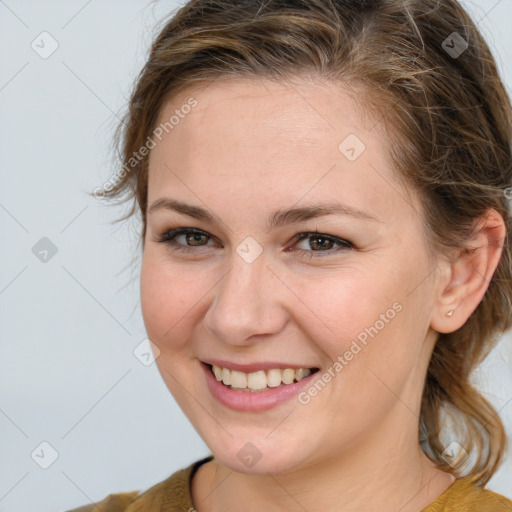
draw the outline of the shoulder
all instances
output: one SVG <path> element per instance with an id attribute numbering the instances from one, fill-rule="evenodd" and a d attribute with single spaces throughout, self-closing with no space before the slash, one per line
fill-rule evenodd
<path id="1" fill-rule="evenodd" d="M 512 502 L 506 497 L 477 485 L 468 477 L 456 480 L 436 501 L 422 511 L 425 512 L 512 512 Z"/>
<path id="2" fill-rule="evenodd" d="M 81 506 L 81 507 L 66 511 L 67 512 L 96 512 L 100 511 L 111 512 L 124 512 L 136 500 L 139 495 L 138 491 L 115 494 L 110 494 L 103 501 L 87 505 Z"/>
<path id="3" fill-rule="evenodd" d="M 141 512 L 150 511 L 155 512 L 162 511 L 171 512 L 175 511 L 186 512 L 190 509 L 193 509 L 190 488 L 190 483 L 194 474 L 202 464 L 213 459 L 212 455 L 195 462 L 185 468 L 178 470 L 165 480 L 155 485 L 142 493 L 136 491 L 126 493 L 110 494 L 103 501 L 66 511 L 70 512 Z"/>

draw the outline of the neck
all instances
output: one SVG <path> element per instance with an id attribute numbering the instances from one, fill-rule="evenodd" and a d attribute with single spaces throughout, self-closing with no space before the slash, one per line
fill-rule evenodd
<path id="1" fill-rule="evenodd" d="M 235 472 L 214 460 L 202 466 L 194 479 L 192 489 L 193 499 L 197 512 L 219 512 L 227 510 L 243 510 L 247 512 L 300 510 L 330 512 L 339 511 L 341 505 L 344 511 L 418 512 L 430 504 L 453 483 L 455 477 L 438 469 L 422 452 L 417 439 L 417 430 L 402 433 L 397 437 L 396 423 L 381 426 L 373 439 L 366 439 L 364 443 L 358 443 L 358 449 L 352 448 L 334 456 L 326 456 L 317 462 L 279 474 L 253 475 Z M 389 443 L 389 439 L 396 439 L 394 444 Z"/>

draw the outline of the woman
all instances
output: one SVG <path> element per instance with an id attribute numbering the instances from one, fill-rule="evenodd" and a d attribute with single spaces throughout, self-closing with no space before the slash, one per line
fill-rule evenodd
<path id="1" fill-rule="evenodd" d="M 484 488 L 502 460 L 507 438 L 496 411 L 469 382 L 470 374 L 510 324 L 511 254 L 507 197 L 512 181 L 512 108 L 489 50 L 472 21 L 455 0 L 268 0 L 195 0 L 182 7 L 160 32 L 135 86 L 121 132 L 122 172 L 95 196 L 135 201 L 131 213 L 141 211 L 143 252 L 141 275 L 141 305 L 146 328 L 164 382 L 213 453 L 146 491 L 116 494 L 81 510 L 108 511 L 375 511 L 511 511 L 510 500 Z"/>

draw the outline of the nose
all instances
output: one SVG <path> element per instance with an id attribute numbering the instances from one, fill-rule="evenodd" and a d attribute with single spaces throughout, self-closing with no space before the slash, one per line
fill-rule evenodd
<path id="1" fill-rule="evenodd" d="M 239 346 L 245 346 L 253 344 L 262 334 L 267 336 L 279 333 L 287 323 L 288 317 L 284 304 L 286 289 L 269 266 L 263 253 L 255 261 L 247 262 L 235 252 L 230 261 L 231 267 L 215 289 L 216 293 L 208 310 L 204 317 L 205 326 L 219 339 L 228 344 Z"/>

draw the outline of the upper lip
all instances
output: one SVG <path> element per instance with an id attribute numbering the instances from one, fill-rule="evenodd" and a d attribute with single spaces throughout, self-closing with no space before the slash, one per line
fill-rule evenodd
<path id="1" fill-rule="evenodd" d="M 279 369 L 288 369 L 286 368 L 296 369 L 305 368 L 303 369 L 317 368 L 310 365 L 300 365 L 285 363 L 266 361 L 256 362 L 248 364 L 243 364 L 217 359 L 210 359 L 201 361 L 206 364 L 213 365 L 223 368 L 249 373 L 260 370 Z"/>

